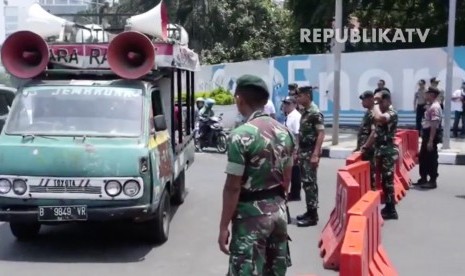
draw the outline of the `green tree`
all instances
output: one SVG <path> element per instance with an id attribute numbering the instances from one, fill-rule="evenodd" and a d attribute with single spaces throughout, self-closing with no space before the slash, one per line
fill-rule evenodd
<path id="1" fill-rule="evenodd" d="M 346 46 L 346 51 L 381 50 L 413 48 L 444 47 L 447 43 L 448 1 L 440 0 L 348 0 L 343 2 L 343 11 L 344 25 L 348 27 L 348 20 L 349 16 L 357 17 L 361 28 L 369 29 L 374 28 L 418 28 L 423 30 L 430 29 L 429 34 L 424 44 L 414 35 L 415 42 L 411 43 L 371 43 L 367 44 L 359 43 L 350 48 Z M 335 1 L 321 0 L 287 0 L 286 5 L 292 12 L 294 19 L 294 37 L 299 38 L 299 28 L 323 28 L 331 26 L 335 10 Z M 461 35 L 465 32 L 465 0 L 457 0 L 455 45 L 465 45 L 465 36 Z M 326 51 L 325 44 L 295 43 L 293 49 L 297 53 L 320 53 Z"/>
<path id="2" fill-rule="evenodd" d="M 265 58 L 280 55 L 289 54 L 289 36 L 291 32 L 290 24 L 291 20 L 289 12 L 276 6 L 272 0 L 192 0 L 166 0 L 170 15 L 170 22 L 182 25 L 189 34 L 191 48 L 202 55 L 202 63 L 215 63 L 239 61 Z M 129 1 L 121 1 L 118 12 L 142 13 L 156 6 L 160 2 L 156 0 L 142 0 Z"/>

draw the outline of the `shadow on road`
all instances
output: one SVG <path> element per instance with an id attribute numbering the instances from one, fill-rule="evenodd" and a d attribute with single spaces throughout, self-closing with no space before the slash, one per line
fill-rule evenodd
<path id="1" fill-rule="evenodd" d="M 456 195 L 457 198 L 465 199 L 465 195 Z"/>
<path id="2" fill-rule="evenodd" d="M 17 241 L 11 233 L 8 222 L 0 225 L 0 236 L 2 240 L 0 244 L 0 261 L 27 262 L 68 263 L 128 263 L 144 261 L 146 256 L 160 245 L 152 245 L 144 240 L 141 234 L 141 225 L 130 223 L 91 223 L 81 224 L 73 223 L 55 226 L 42 226 L 40 234 L 35 240 L 24 242 Z M 171 211 L 172 214 L 171 219 L 176 213 L 179 206 L 172 206 Z"/>

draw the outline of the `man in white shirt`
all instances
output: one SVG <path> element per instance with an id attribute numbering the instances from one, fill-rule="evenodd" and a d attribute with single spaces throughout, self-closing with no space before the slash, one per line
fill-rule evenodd
<path id="1" fill-rule="evenodd" d="M 296 140 L 294 144 L 298 145 L 298 140 L 300 124 L 301 114 L 296 108 L 297 107 L 297 103 L 294 97 L 288 95 L 283 101 L 283 111 L 287 114 L 285 122 L 285 125 L 294 136 Z M 294 162 L 291 179 L 291 186 L 290 191 L 288 197 L 288 201 L 300 201 L 301 199 L 300 195 L 301 189 L 301 185 L 300 168 L 297 162 Z"/>
<path id="2" fill-rule="evenodd" d="M 274 119 L 276 119 L 276 113 L 275 108 L 273 103 L 270 98 L 264 108 L 264 113 L 268 114 L 269 115 Z"/>
<path id="3" fill-rule="evenodd" d="M 465 103 L 465 80 L 464 82 L 463 80 L 461 89 L 456 90 L 452 95 L 451 111 L 454 112 L 453 133 L 453 137 L 458 137 L 459 124 L 460 120 L 462 124 L 461 135 L 461 136 L 465 136 L 465 109 L 464 111 Z"/>

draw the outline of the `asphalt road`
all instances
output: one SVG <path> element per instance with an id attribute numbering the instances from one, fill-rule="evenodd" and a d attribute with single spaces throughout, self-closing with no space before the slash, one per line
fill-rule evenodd
<path id="1" fill-rule="evenodd" d="M 10 232 L 7 224 L 0 224 L 0 276 L 84 276 L 161 275 L 173 276 L 192 275 L 199 276 L 226 275 L 228 257 L 219 252 L 216 241 L 221 208 L 225 161 L 224 155 L 203 153 L 197 155 L 195 163 L 188 173 L 187 184 L 189 191 L 186 201 L 177 211 L 172 219 L 170 238 L 164 245 L 157 247 L 148 246 L 137 239 L 138 231 L 127 225 L 72 225 L 42 228 L 41 236 L 37 241 L 25 243 L 16 242 Z M 383 231 L 383 242 L 391 260 L 401 275 L 465 275 L 463 266 L 465 241 L 461 235 L 464 231 L 465 191 L 463 184 L 463 167 L 443 166 L 441 170 L 441 181 L 437 190 L 425 192 L 410 191 L 399 207 L 400 221 L 386 222 Z M 343 166 L 343 160 L 322 159 L 319 175 L 320 191 L 320 223 L 317 227 L 301 228 L 291 225 L 289 229 L 292 238 L 291 251 L 293 265 L 289 270 L 288 275 L 312 274 L 317 275 L 338 275 L 338 273 L 324 270 L 318 254 L 317 244 L 319 235 L 334 205 L 335 195 L 336 168 Z M 289 207 L 293 216 L 301 213 L 304 207 L 302 202 L 292 202 Z"/>

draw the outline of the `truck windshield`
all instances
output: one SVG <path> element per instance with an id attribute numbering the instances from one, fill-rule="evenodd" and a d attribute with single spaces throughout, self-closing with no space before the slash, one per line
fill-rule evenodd
<path id="1" fill-rule="evenodd" d="M 38 86 L 25 88 L 17 96 L 10 112 L 10 117 L 5 129 L 6 133 L 12 135 L 40 135 L 75 136 L 79 135 L 94 136 L 139 136 L 142 132 L 142 111 L 143 103 L 142 90 L 130 88 L 94 86 Z"/>

